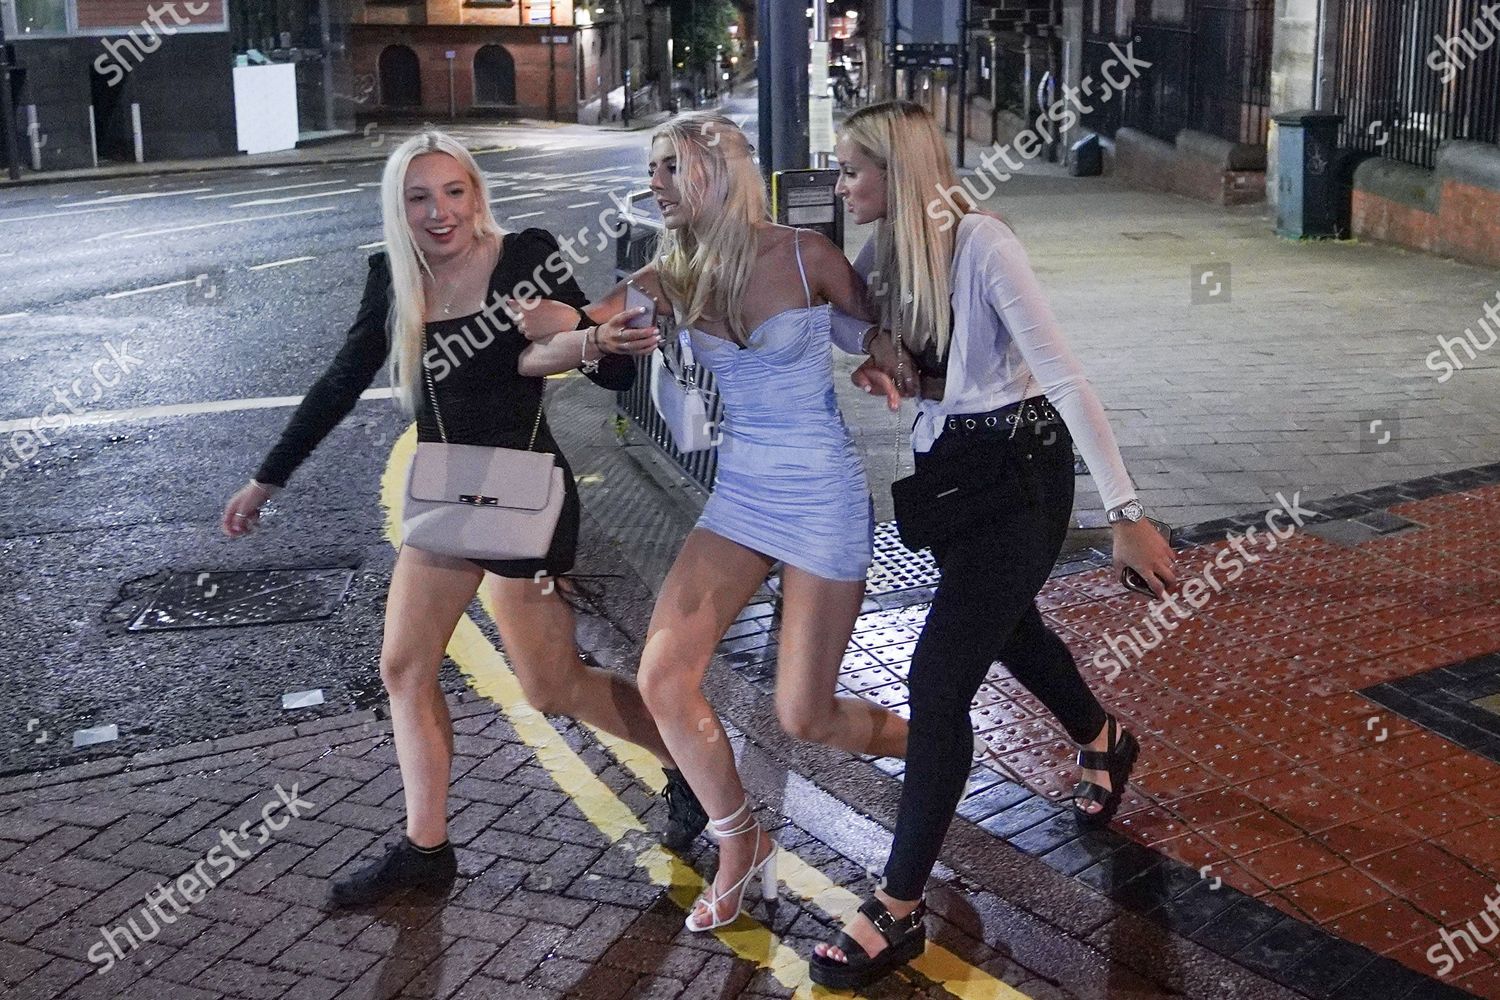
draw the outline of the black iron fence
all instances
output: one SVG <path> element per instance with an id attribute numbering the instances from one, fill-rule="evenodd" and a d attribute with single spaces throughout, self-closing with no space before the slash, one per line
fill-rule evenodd
<path id="1" fill-rule="evenodd" d="M 1483 14 L 1494 0 L 1335 0 L 1339 35 L 1332 110 L 1347 116 L 1340 137 L 1340 145 L 1431 169 L 1439 146 L 1451 138 L 1500 143 L 1500 32 Z"/>
<path id="2" fill-rule="evenodd" d="M 1273 0 L 1200 0 L 1190 3 L 1183 22 L 1135 21 L 1131 40 L 1137 57 L 1152 63 L 1123 93 L 1123 108 L 1111 109 L 1108 102 L 1094 113 L 1091 126 L 1102 130 L 1123 124 L 1170 142 L 1184 129 L 1192 129 L 1244 144 L 1265 145 L 1269 122 L 1269 96 L 1274 16 Z M 1108 38 L 1097 37 L 1084 40 L 1084 73 L 1100 74 L 1102 64 L 1115 57 Z"/>

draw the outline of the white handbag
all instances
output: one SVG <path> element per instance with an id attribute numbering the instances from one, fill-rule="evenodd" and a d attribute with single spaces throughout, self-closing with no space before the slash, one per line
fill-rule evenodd
<path id="1" fill-rule="evenodd" d="M 652 402 L 667 428 L 678 451 L 688 453 L 710 449 L 715 443 L 715 428 L 710 418 L 706 391 L 695 382 L 696 365 L 687 329 L 680 329 L 678 333 L 679 367 L 674 371 L 663 348 L 652 354 L 651 391 Z"/>

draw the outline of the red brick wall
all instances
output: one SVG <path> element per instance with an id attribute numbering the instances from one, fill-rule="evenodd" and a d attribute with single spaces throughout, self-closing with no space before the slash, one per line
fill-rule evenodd
<path id="1" fill-rule="evenodd" d="M 1484 266 L 1500 267 L 1500 191 L 1449 180 L 1443 184 L 1436 214 L 1356 188 L 1353 193 L 1351 225 L 1355 237 L 1445 255 Z"/>
<path id="2" fill-rule="evenodd" d="M 402 28 L 370 25 L 355 25 L 351 48 L 355 75 L 379 79 L 378 61 L 380 52 L 389 44 L 405 44 L 417 54 L 421 67 L 422 105 L 420 112 L 436 120 L 447 117 L 449 106 L 448 50 L 455 51 L 453 82 L 456 112 L 463 116 L 473 105 L 473 56 L 485 44 L 503 44 L 515 60 L 516 98 L 521 115 L 546 118 L 548 111 L 549 50 L 555 48 L 555 100 L 558 120 L 575 120 L 577 111 L 574 48 L 572 44 L 547 45 L 540 41 L 543 29 L 468 28 L 443 26 Z M 550 31 L 553 36 L 572 35 L 567 29 L 557 28 Z"/>
<path id="3" fill-rule="evenodd" d="M 1500 191 L 1449 180 L 1443 184 L 1440 203 L 1441 251 L 1463 260 L 1491 266 L 1500 266 Z"/>
<path id="4" fill-rule="evenodd" d="M 77 16 L 80 33 L 92 30 L 118 28 L 139 28 L 143 22 L 150 24 L 148 8 L 158 6 L 167 7 L 165 2 L 158 4 L 156 0 L 77 0 Z M 171 6 L 177 15 L 164 11 L 160 19 L 162 24 L 169 30 L 178 27 L 178 18 L 200 25 L 222 26 L 224 18 L 223 0 L 193 0 L 195 10 L 207 7 L 201 14 L 193 15 L 187 5 L 187 0 L 176 0 Z"/>
<path id="5" fill-rule="evenodd" d="M 1353 234 L 1359 238 L 1394 244 L 1424 251 L 1436 249 L 1438 216 L 1410 205 L 1355 188 L 1353 193 L 1351 223 Z"/>
<path id="6" fill-rule="evenodd" d="M 1219 163 L 1185 153 L 1174 145 L 1122 128 L 1115 138 L 1114 172 L 1129 185 L 1172 192 L 1219 205 L 1241 205 L 1263 201 L 1265 197 L 1265 172 L 1225 170 Z"/>

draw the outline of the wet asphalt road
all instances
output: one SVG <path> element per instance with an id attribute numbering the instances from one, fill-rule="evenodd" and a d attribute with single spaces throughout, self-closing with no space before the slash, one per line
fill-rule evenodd
<path id="1" fill-rule="evenodd" d="M 378 655 L 382 608 L 393 552 L 383 537 L 377 490 L 391 442 L 406 424 L 388 399 L 364 400 L 301 469 L 263 529 L 249 539 L 230 541 L 217 530 L 224 501 L 252 472 L 292 411 L 248 402 L 303 394 L 341 342 L 362 290 L 370 246 L 380 239 L 377 162 L 160 176 L 33 187 L 0 193 L 0 359 L 6 377 L 0 397 L 0 448 L 12 464 L 0 482 L 0 606 L 7 607 L 0 642 L 0 774 L 79 762 L 90 754 L 130 752 L 230 734 L 379 702 Z M 562 234 L 595 229 L 612 198 L 643 186 L 646 134 L 571 128 L 508 131 L 509 150 L 478 155 L 503 229 L 544 226 Z M 124 628 L 170 572 L 190 573 L 209 593 L 215 573 L 236 569 L 343 567 L 354 572 L 347 595 L 331 619 L 253 627 L 137 632 Z M 48 429 L 49 442 L 22 464 L 12 452 L 18 428 L 60 397 L 80 413 L 182 405 L 190 412 Z M 613 243 L 578 269 L 586 291 L 599 293 L 612 281 Z M 70 748 L 74 730 L 113 723 L 120 739 L 90 752 Z M 321 687 L 324 707 L 283 713 L 282 693 Z"/>

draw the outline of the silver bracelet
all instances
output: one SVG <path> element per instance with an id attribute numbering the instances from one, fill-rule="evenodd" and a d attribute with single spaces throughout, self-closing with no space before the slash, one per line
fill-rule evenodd
<path id="1" fill-rule="evenodd" d="M 586 374 L 591 374 L 599 371 L 600 360 L 588 360 L 587 353 L 590 337 L 597 336 L 597 324 L 591 333 L 583 337 L 581 343 L 581 358 L 578 369 Z"/>

